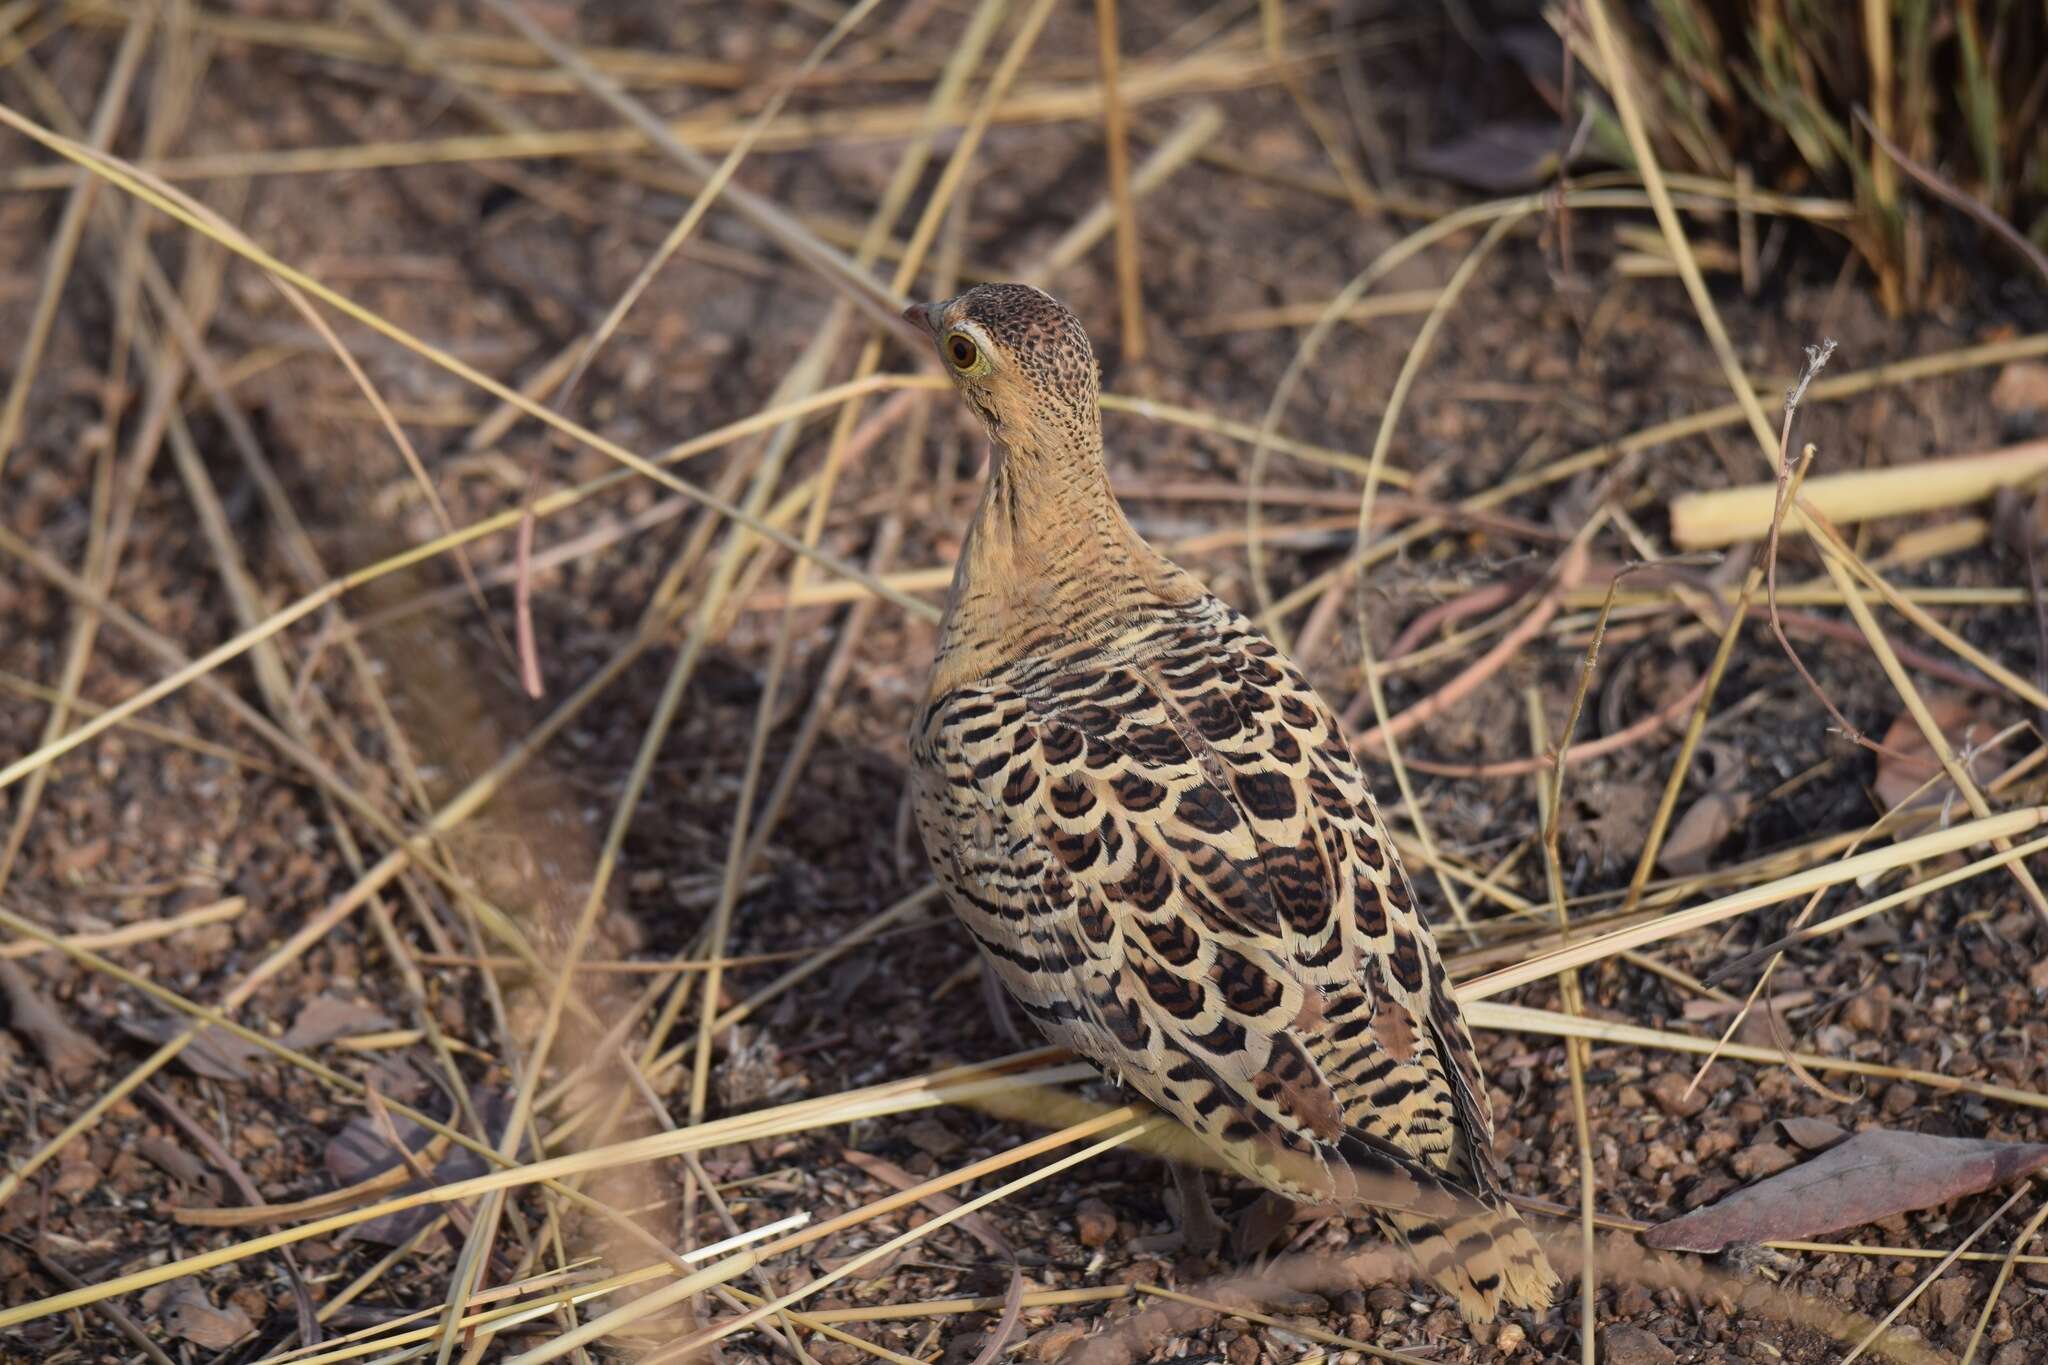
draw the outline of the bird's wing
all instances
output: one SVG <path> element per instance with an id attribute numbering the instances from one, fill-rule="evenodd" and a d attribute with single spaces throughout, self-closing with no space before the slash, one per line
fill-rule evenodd
<path id="1" fill-rule="evenodd" d="M 1487 1190 L 1490 1124 L 1467 1031 L 1391 845 L 1334 717 L 1295 669 L 1244 619 L 1212 600 L 1162 617 L 1111 648 L 1069 654 L 936 699 L 913 737 L 922 776 L 918 809 L 926 843 L 954 902 L 1014 997 L 1047 1033 L 1131 1084 L 1252 1178 L 1300 1198 L 1428 1205 L 1432 1190 Z"/>

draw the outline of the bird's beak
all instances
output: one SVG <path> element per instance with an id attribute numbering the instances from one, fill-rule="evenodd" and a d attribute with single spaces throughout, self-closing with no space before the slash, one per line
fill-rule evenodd
<path id="1" fill-rule="evenodd" d="M 913 304 L 904 310 L 902 316 L 911 323 L 925 333 L 932 335 L 935 331 L 935 324 L 932 312 L 932 304 L 920 302 Z"/>

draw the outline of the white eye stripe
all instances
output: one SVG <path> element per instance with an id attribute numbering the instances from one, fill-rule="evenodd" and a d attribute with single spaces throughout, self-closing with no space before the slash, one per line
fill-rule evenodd
<path id="1" fill-rule="evenodd" d="M 967 375 L 987 373 L 992 367 L 992 356 L 990 348 L 980 328 L 969 322 L 962 321 L 947 332 L 941 343 L 940 352 L 957 373 Z"/>

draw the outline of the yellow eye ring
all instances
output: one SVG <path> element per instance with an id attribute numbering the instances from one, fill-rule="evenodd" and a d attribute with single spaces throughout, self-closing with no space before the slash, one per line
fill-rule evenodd
<path id="1" fill-rule="evenodd" d="M 972 340 L 964 334 L 956 332 L 948 337 L 945 344 L 945 352 L 950 362 L 957 370 L 965 372 L 973 369 L 979 361 L 980 355 L 978 348 Z"/>

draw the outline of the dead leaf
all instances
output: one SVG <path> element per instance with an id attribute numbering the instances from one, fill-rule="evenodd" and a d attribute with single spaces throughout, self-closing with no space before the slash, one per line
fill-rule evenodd
<path id="1" fill-rule="evenodd" d="M 1944 777 L 1915 799 L 1913 793 L 1942 770 L 1939 763 L 1911 712 L 1902 712 L 1890 725 L 1881 744 L 1899 757 L 1880 755 L 1874 790 L 1888 811 L 1909 801 L 1914 808 L 1938 806 L 1951 797 L 1954 788 Z M 1979 717 L 1967 702 L 1951 695 L 1928 698 L 1928 711 L 1959 759 L 1991 739 L 1999 727 Z M 1992 752 L 1982 752 L 1969 762 L 1967 772 L 1980 787 L 1996 778 L 2009 765 L 2006 759 Z"/>
<path id="2" fill-rule="evenodd" d="M 2004 366 L 1992 388 L 1990 398 L 1992 408 L 2012 425 L 2026 427 L 2048 421 L 2048 363 L 2036 361 L 2015 361 Z"/>
<path id="3" fill-rule="evenodd" d="M 54 1005 L 47 1000 L 29 971 L 11 962 L 0 959 L 0 1001 L 5 1001 L 7 1026 L 30 1040 L 45 1060 L 52 1074 L 66 1086 L 82 1081 L 96 1070 L 105 1054 L 94 1040 L 71 1025 Z"/>
<path id="4" fill-rule="evenodd" d="M 346 1234 L 346 1240 L 393 1246 L 402 1243 L 440 1214 L 446 1206 L 432 1204 L 390 1213 L 356 1226 Z M 399 1195 L 472 1178 L 487 1170 L 485 1159 L 467 1148 L 451 1148 L 434 1167 L 430 1180 L 411 1179 L 394 1192 Z M 499 1141 L 512 1109 L 511 1098 L 506 1093 L 479 1086 L 471 1088 L 471 1102 L 491 1142 Z M 416 1150 L 424 1130 L 399 1115 L 390 1115 L 394 1133 L 412 1149 Z M 359 1122 L 365 1124 L 386 1165 L 399 1161 L 373 1118 L 351 1120 L 350 1128 Z M 520 1160 L 530 1159 L 531 1143 L 520 1143 Z M 334 1149 L 330 1145 L 329 1165 L 334 1166 Z"/>
<path id="5" fill-rule="evenodd" d="M 380 1011 L 366 1004 L 346 1000 L 331 994 L 321 994 L 305 1005 L 282 1040 L 283 1046 L 299 1051 L 308 1051 L 339 1038 L 362 1033 L 376 1032 L 392 1027 L 393 1021 Z"/>
<path id="6" fill-rule="evenodd" d="M 874 1178 L 899 1190 L 909 1190 L 922 1183 L 894 1163 L 874 1155 L 846 1148 L 841 1151 L 845 1160 Z M 1014 1260 L 1014 1256 L 1006 1241 L 986 1219 L 978 1214 L 969 1214 L 959 1219 L 956 1224 L 995 1255 Z M 946 1214 L 959 1207 L 960 1201 L 942 1192 L 933 1192 L 922 1196 L 919 1202 L 935 1213 Z"/>
<path id="7" fill-rule="evenodd" d="M 1011 1278 L 1000 1317 L 995 1327 L 974 1359 L 971 1365 L 993 1365 L 1014 1333 L 1020 1319 L 1025 1281 L 1021 1268 L 1013 1261 L 1011 1267 Z"/>
<path id="8" fill-rule="evenodd" d="M 1842 1141 L 1846 1132 L 1837 1125 L 1825 1120 L 1803 1117 L 1795 1117 L 1777 1120 L 1777 1126 L 1783 1135 L 1796 1146 L 1809 1151 L 1821 1151 L 1832 1147 Z"/>
<path id="9" fill-rule="evenodd" d="M 253 1332 L 254 1324 L 242 1309 L 231 1302 L 225 1307 L 215 1307 L 196 1283 L 186 1282 L 174 1286 L 164 1300 L 159 1316 L 166 1329 L 177 1337 L 209 1350 L 224 1350 Z"/>
<path id="10" fill-rule="evenodd" d="M 211 1168 L 185 1148 L 168 1139 L 145 1135 L 136 1142 L 138 1153 L 185 1185 L 204 1194 L 212 1202 L 218 1202 L 222 1192 L 221 1179 Z"/>
<path id="11" fill-rule="evenodd" d="M 1557 121 L 1509 120 L 1489 124 L 1420 152 L 1415 163 L 1424 172 L 1482 192 L 1502 193 L 1538 184 L 1552 174 L 1561 142 Z"/>
<path id="12" fill-rule="evenodd" d="M 1663 1250 L 1717 1252 L 1732 1244 L 1809 1238 L 1868 1223 L 1900 1213 L 1938 1206 L 2048 1168 L 2048 1144 L 2019 1144 L 1874 1130 L 1861 1133 L 1800 1165 L 1735 1192 L 1713 1204 L 1651 1228 L 1642 1236 L 1646 1245 Z"/>
<path id="13" fill-rule="evenodd" d="M 1747 815 L 1753 798 L 1744 789 L 1745 765 L 1739 753 L 1729 747 L 1709 744 L 1701 748 L 1699 768 L 1707 776 L 1706 789 L 1675 821 L 1659 852 L 1657 865 L 1672 876 L 1693 876 L 1709 869 L 1714 852 Z"/>
<path id="14" fill-rule="evenodd" d="M 245 1082 L 252 1078 L 247 1065 L 261 1054 L 263 1049 L 235 1034 L 214 1026 L 207 1026 L 181 1051 L 176 1059 L 195 1075 L 220 1081 Z M 123 1018 L 121 1028 L 131 1036 L 162 1045 L 183 1033 L 188 1025 L 183 1019 L 167 1016 L 150 1016 L 139 1018 Z"/>

